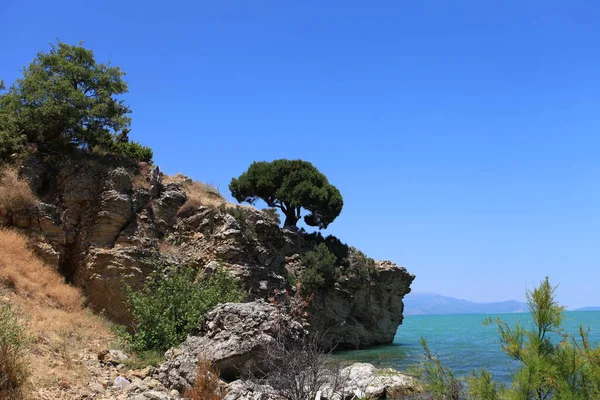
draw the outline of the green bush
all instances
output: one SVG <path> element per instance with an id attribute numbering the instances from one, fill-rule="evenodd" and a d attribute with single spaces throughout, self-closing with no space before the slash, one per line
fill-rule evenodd
<path id="1" fill-rule="evenodd" d="M 24 399 L 24 390 L 29 374 L 29 367 L 26 358 L 26 350 L 29 340 L 23 329 L 19 324 L 15 313 L 12 307 L 6 303 L 0 303 L 0 398 L 8 400 L 15 399 Z"/>
<path id="2" fill-rule="evenodd" d="M 270 219 L 278 225 L 282 224 L 281 223 L 280 216 L 276 208 L 263 208 L 261 211 L 267 215 Z"/>
<path id="3" fill-rule="evenodd" d="M 413 373 L 426 384 L 427 387 L 434 399 L 447 400 L 458 400 L 463 399 L 463 385 L 460 379 L 456 378 L 452 370 L 441 362 L 439 358 L 431 352 L 425 338 L 421 338 L 421 345 L 424 351 L 423 356 L 423 360 L 419 366 L 411 372 Z"/>
<path id="4" fill-rule="evenodd" d="M 335 270 L 337 259 L 335 255 L 330 251 L 325 243 L 321 243 L 312 250 L 307 252 L 301 256 L 302 263 L 305 267 L 302 273 L 300 281 L 303 294 L 308 295 L 316 292 L 333 285 L 335 281 Z"/>
<path id="5" fill-rule="evenodd" d="M 187 267 L 182 267 L 165 276 L 161 274 L 152 275 L 142 291 L 134 291 L 128 288 L 127 293 L 130 310 L 134 318 L 133 333 L 122 333 L 123 337 L 134 351 L 139 352 L 150 350 L 165 350 L 182 342 L 188 334 L 198 329 L 206 313 L 220 303 L 242 301 L 245 294 L 234 279 L 224 269 L 217 269 L 208 280 L 196 280 L 196 273 L 194 269 Z"/>
<path id="6" fill-rule="evenodd" d="M 325 237 L 319 232 L 313 232 L 305 235 L 305 239 L 309 248 L 315 247 L 322 243 L 326 245 L 329 251 L 335 255 L 337 259 L 337 263 L 341 266 L 348 266 L 349 246 L 343 242 L 333 235 L 329 235 Z"/>
<path id="7" fill-rule="evenodd" d="M 153 151 L 148 147 L 132 141 L 122 142 L 116 141 L 112 146 L 112 152 L 116 153 L 140 162 L 151 162 L 153 157 Z"/>
<path id="8" fill-rule="evenodd" d="M 375 264 L 375 260 L 367 256 L 361 251 L 354 247 L 350 247 L 348 253 L 348 261 L 347 265 L 346 272 L 362 279 L 371 279 L 375 275 L 376 271 Z"/>
<path id="9" fill-rule="evenodd" d="M 254 224 L 248 219 L 248 211 L 243 207 L 231 206 L 224 203 L 217 207 L 219 211 L 226 213 L 234 217 L 234 218 L 240 226 L 240 227 L 246 238 L 251 240 L 255 240 L 257 236 Z"/>

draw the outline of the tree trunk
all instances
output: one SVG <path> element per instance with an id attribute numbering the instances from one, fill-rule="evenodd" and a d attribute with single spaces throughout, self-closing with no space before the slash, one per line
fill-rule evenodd
<path id="1" fill-rule="evenodd" d="M 284 222 L 284 227 L 287 226 L 296 226 L 297 223 L 299 219 L 299 217 L 297 217 L 293 209 L 286 213 L 285 212 L 286 218 Z"/>

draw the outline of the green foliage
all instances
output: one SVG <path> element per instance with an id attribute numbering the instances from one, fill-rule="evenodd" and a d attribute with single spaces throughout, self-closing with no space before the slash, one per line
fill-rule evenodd
<path id="1" fill-rule="evenodd" d="M 375 275 L 377 270 L 375 266 L 375 260 L 367 256 L 361 251 L 340 241 L 337 237 L 330 235 L 323 237 L 320 232 L 314 232 L 304 236 L 308 246 L 314 248 L 323 243 L 330 252 L 334 254 L 336 258 L 336 264 L 341 267 L 340 273 L 344 276 L 352 276 L 362 280 L 371 280 Z"/>
<path id="2" fill-rule="evenodd" d="M 206 313 L 220 303 L 241 301 L 245 295 L 234 279 L 224 269 L 217 269 L 208 280 L 195 280 L 195 270 L 188 267 L 182 267 L 166 275 L 158 274 L 152 276 L 141 292 L 127 290 L 129 306 L 135 321 L 134 330 L 132 334 L 121 333 L 135 352 L 142 352 L 148 350 L 165 350 L 182 342 L 188 334 L 197 329 L 203 320 Z"/>
<path id="3" fill-rule="evenodd" d="M 354 247 L 350 247 L 348 254 L 348 260 L 346 272 L 356 276 L 362 279 L 370 280 L 375 275 L 376 271 L 375 264 L 375 260 L 367 256 L 361 251 Z"/>
<path id="4" fill-rule="evenodd" d="M 303 235 L 306 242 L 306 247 L 313 248 L 317 246 L 322 243 L 326 245 L 330 252 L 334 254 L 337 259 L 337 263 L 343 266 L 347 266 L 348 264 L 349 249 L 350 249 L 348 245 L 344 243 L 336 237 L 332 235 L 325 237 L 319 232 L 315 232 Z"/>
<path id="5" fill-rule="evenodd" d="M 494 382 L 490 373 L 484 369 L 475 371 L 467 378 L 469 398 L 475 400 L 583 400 L 600 398 L 600 347 L 591 345 L 587 330 L 580 327 L 578 337 L 567 335 L 562 328 L 565 308 L 555 301 L 555 289 L 546 277 L 539 287 L 527 292 L 527 300 L 533 323 L 531 329 L 527 329 L 518 323 L 512 327 L 498 317 L 495 321 L 498 328 L 502 350 L 513 359 L 520 362 L 520 368 L 513 373 L 513 381 L 511 387 L 507 388 Z M 451 370 L 442 364 L 430 351 L 424 339 L 421 340 L 425 353 L 425 360 L 416 371 L 428 386 L 434 399 L 459 399 L 465 396 Z M 494 323 L 489 317 L 484 324 L 488 325 Z"/>
<path id="6" fill-rule="evenodd" d="M 427 387 L 434 399 L 445 400 L 459 400 L 463 398 L 463 383 L 456 377 L 451 369 L 443 364 L 437 356 L 432 353 L 425 338 L 421 338 L 421 345 L 424 351 L 423 356 L 423 360 L 416 370 L 412 371 L 418 376 Z"/>
<path id="7" fill-rule="evenodd" d="M 512 358 L 519 361 L 521 365 L 514 375 L 512 386 L 507 392 L 506 398 L 527 400 L 532 399 L 538 400 L 554 398 L 559 399 L 585 399 L 600 398 L 600 349 L 590 346 L 586 331 L 581 328 L 579 338 L 571 337 L 563 331 L 562 326 L 565 308 L 559 305 L 555 299 L 556 287 L 552 287 L 547 277 L 536 289 L 527 292 L 528 303 L 533 322 L 533 329 L 526 329 L 519 324 L 512 328 L 505 322 L 497 317 L 496 321 L 503 351 Z"/>
<path id="8" fill-rule="evenodd" d="M 123 362 L 126 368 L 131 369 L 142 369 L 148 366 L 152 366 L 157 367 L 164 361 L 164 354 L 162 351 L 152 350 L 148 350 L 135 353 Z"/>
<path id="9" fill-rule="evenodd" d="M 302 273 L 300 281 L 303 294 L 308 295 L 319 291 L 334 284 L 335 280 L 335 270 L 337 259 L 335 255 L 329 250 L 325 243 L 321 243 L 312 250 L 307 252 L 301 256 L 302 263 L 305 267 Z"/>
<path id="10" fill-rule="evenodd" d="M 148 147 L 140 144 L 136 142 L 129 141 L 127 133 L 125 133 L 118 136 L 116 140 L 109 146 L 108 145 L 110 151 L 116 154 L 119 154 L 139 162 L 145 162 L 150 163 L 153 158 L 153 151 Z"/>
<path id="11" fill-rule="evenodd" d="M 254 162 L 239 178 L 233 178 L 229 186 L 233 197 L 239 201 L 254 204 L 257 199 L 262 199 L 270 207 L 275 207 L 281 209 L 286 218 L 284 225 L 289 226 L 295 226 L 300 218 L 302 209 L 308 210 L 309 214 L 304 217 L 305 223 L 310 226 L 316 226 L 322 229 L 327 227 L 341 212 L 343 205 L 343 199 L 337 188 L 329 183 L 326 177 L 307 161 L 281 159 L 270 162 Z"/>
<path id="12" fill-rule="evenodd" d="M 475 371 L 466 379 L 469 390 L 469 398 L 475 400 L 501 400 L 500 394 L 504 391 L 504 385 L 499 385 L 494 381 L 490 372 L 484 369 Z"/>
<path id="13" fill-rule="evenodd" d="M 90 149 L 97 147 L 140 159 L 149 160 L 149 150 L 140 145 L 129 142 L 127 135 L 131 120 L 127 115 L 132 111 L 117 97 L 128 92 L 127 84 L 123 79 L 124 73 L 119 68 L 96 62 L 93 52 L 80 45 L 69 45 L 60 41 L 52 45 L 48 53 L 40 52 L 29 66 L 23 69 L 23 77 L 17 80 L 0 98 L 0 146 L 3 150 L 1 156 L 6 158 L 14 152 L 22 151 L 26 143 L 34 144 L 39 151 L 61 154 L 70 149 Z"/>
<path id="14" fill-rule="evenodd" d="M 26 349 L 30 340 L 19 323 L 16 315 L 12 307 L 7 303 L 0 303 L 0 398 L 9 400 L 14 399 L 24 399 L 24 390 L 29 374 L 29 367 L 26 358 Z"/>
<path id="15" fill-rule="evenodd" d="M 256 232 L 254 224 L 249 220 L 247 211 L 243 207 L 231 206 L 223 202 L 218 208 L 219 211 L 226 213 L 234 217 L 236 221 L 239 225 L 246 238 L 252 240 L 256 239 Z"/>
<path id="16" fill-rule="evenodd" d="M 265 208 L 261 210 L 263 212 L 273 221 L 279 225 L 281 222 L 279 213 L 278 213 L 276 208 Z"/>

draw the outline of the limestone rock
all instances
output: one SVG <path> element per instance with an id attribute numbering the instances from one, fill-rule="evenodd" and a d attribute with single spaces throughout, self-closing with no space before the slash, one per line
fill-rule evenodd
<path id="1" fill-rule="evenodd" d="M 245 371 L 264 372 L 265 366 L 261 363 L 265 346 L 275 340 L 278 331 L 283 328 L 297 338 L 302 337 L 305 333 L 303 326 L 283 313 L 276 307 L 261 300 L 248 303 L 228 303 L 220 305 L 207 314 L 198 335 L 190 335 L 179 347 L 169 350 L 165 355 L 166 361 L 159 368 L 159 378 L 165 386 L 181 391 L 188 387 L 193 385 L 196 377 L 196 364 L 199 357 L 211 361 L 220 372 L 222 379 L 230 380 L 242 375 Z"/>
<path id="2" fill-rule="evenodd" d="M 416 379 L 402 374 L 395 370 L 390 368 L 384 369 L 378 369 L 371 364 L 365 363 L 355 363 L 341 370 L 340 375 L 343 381 L 343 385 L 340 393 L 332 393 L 331 388 L 325 387 L 323 391 L 323 398 L 333 400 L 341 400 L 352 397 L 355 393 L 360 393 L 362 397 L 369 399 L 389 399 L 404 398 L 409 395 L 413 395 L 422 391 L 421 385 Z"/>
<path id="3" fill-rule="evenodd" d="M 89 240 L 94 246 L 103 246 L 112 247 L 117 237 L 123 228 L 132 220 L 133 216 L 132 202 L 129 194 L 122 194 L 113 189 L 102 193 L 101 208 L 97 216 L 96 223 Z"/>
<path id="4" fill-rule="evenodd" d="M 106 310 L 107 315 L 117 323 L 129 324 L 131 317 L 125 307 L 124 284 L 140 289 L 152 271 L 166 262 L 187 265 L 208 276 L 218 263 L 234 275 L 248 291 L 248 300 L 271 298 L 276 293 L 293 292 L 288 276 L 299 276 L 304 268 L 299 255 L 315 246 L 315 237 L 300 230 L 281 229 L 268 215 L 252 207 L 224 204 L 218 207 L 199 206 L 183 216 L 176 214 L 187 199 L 182 183 L 163 184 L 159 169 L 152 170 L 149 188 L 134 188 L 131 178 L 149 167 L 125 161 L 83 154 L 79 157 L 52 164 L 32 157 L 24 162 L 21 171 L 41 200 L 34 210 L 8 215 L 0 209 L 0 224 L 8 224 L 29 234 L 36 252 L 82 290 L 95 310 Z M 375 271 L 369 278 L 345 277 L 332 286 L 314 296 L 310 306 L 312 332 L 326 332 L 322 344 L 327 347 L 352 348 L 391 342 L 402 319 L 402 297 L 409 292 L 414 276 L 390 261 L 375 264 Z"/>
<path id="5" fill-rule="evenodd" d="M 405 269 L 389 261 L 375 263 L 375 273 L 370 282 L 355 278 L 350 278 L 338 285 L 332 290 L 316 294 L 311 305 L 311 317 L 309 321 L 313 329 L 319 332 L 325 332 L 322 344 L 328 348 L 356 348 L 373 345 L 391 343 L 403 318 L 403 296 L 410 292 L 410 285 L 415 277 Z"/>
<path id="6" fill-rule="evenodd" d="M 164 186 L 158 198 L 154 199 L 152 202 L 152 211 L 157 231 L 161 234 L 167 233 L 177 222 L 177 212 L 181 206 L 185 203 L 186 199 L 182 185 L 177 183 L 173 183 Z"/>
<path id="7" fill-rule="evenodd" d="M 146 278 L 156 267 L 153 261 L 157 259 L 156 254 L 141 249 L 126 247 L 116 247 L 111 249 L 97 248 L 91 249 L 79 268 L 75 272 L 72 278 L 73 283 L 82 289 L 94 309 L 98 311 L 104 310 L 107 316 L 118 323 L 125 324 L 130 323 L 131 317 L 126 305 L 125 284 L 137 290 L 142 288 Z"/>
<path id="8" fill-rule="evenodd" d="M 265 385 L 259 385 L 249 381 L 237 380 L 227 385 L 227 393 L 224 398 L 224 400 L 278 400 L 281 398 L 275 390 L 271 386 Z"/>

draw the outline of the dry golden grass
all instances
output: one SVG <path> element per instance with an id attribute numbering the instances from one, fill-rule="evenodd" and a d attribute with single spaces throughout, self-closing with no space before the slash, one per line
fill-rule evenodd
<path id="1" fill-rule="evenodd" d="M 26 352 L 28 341 L 20 322 L 17 317 L 11 304 L 4 301 L 0 301 L 0 399 L 9 400 L 21 400 L 24 396 L 27 390 L 28 379 L 30 375 L 30 371 L 25 352 Z"/>
<path id="2" fill-rule="evenodd" d="M 194 386 L 185 391 L 184 396 L 186 399 L 195 400 L 222 400 L 226 393 L 221 384 L 219 378 L 219 372 L 213 366 L 211 361 L 199 359 L 197 366 L 197 371 L 196 380 Z"/>
<path id="3" fill-rule="evenodd" d="M 84 386 L 89 380 L 89 371 L 84 364 L 84 358 L 88 358 L 103 349 L 110 348 L 110 344 L 116 340 L 107 321 L 83 307 L 83 297 L 77 289 L 65 283 L 59 274 L 36 258 L 27 246 L 26 238 L 13 231 L 0 228 L 0 288 L 4 287 L 4 293 L 26 321 L 26 332 L 34 338 L 29 357 L 32 371 L 31 380 L 33 391 L 32 398 L 40 398 L 35 394 L 48 388 Z"/>
<path id="4" fill-rule="evenodd" d="M 48 266 L 42 264 L 27 247 L 26 239 L 16 232 L 6 229 L 0 229 L 0 282 L 12 290 L 21 297 L 27 298 L 42 306 L 59 308 L 68 311 L 76 311 L 81 309 L 83 299 L 77 289 L 64 283 L 63 279 L 58 273 Z"/>
<path id="5" fill-rule="evenodd" d="M 11 167 L 0 170 L 0 209 L 4 209 L 11 212 L 26 210 L 30 209 L 36 204 L 38 200 L 32 192 L 27 182 L 19 178 L 17 170 Z"/>
<path id="6" fill-rule="evenodd" d="M 131 175 L 132 187 L 135 189 L 147 189 L 149 186 L 148 176 L 141 173 L 137 174 L 133 174 Z"/>
<path id="7" fill-rule="evenodd" d="M 205 183 L 194 181 L 179 173 L 172 176 L 165 175 L 163 178 L 163 184 L 178 183 L 182 184 L 188 200 L 185 203 L 178 211 L 178 216 L 182 217 L 190 215 L 202 206 L 217 207 L 227 202 L 214 186 Z"/>

